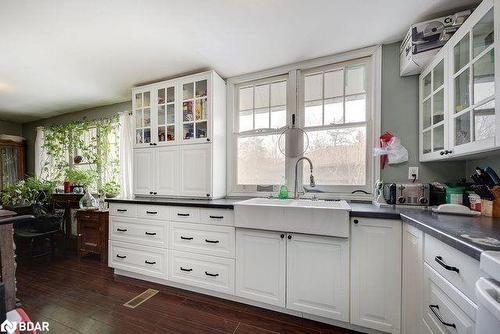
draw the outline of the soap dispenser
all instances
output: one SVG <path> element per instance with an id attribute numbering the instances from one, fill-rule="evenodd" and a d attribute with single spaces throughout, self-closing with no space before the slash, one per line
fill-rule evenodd
<path id="1" fill-rule="evenodd" d="M 286 184 L 286 180 L 285 177 L 282 177 L 281 182 L 279 189 L 278 196 L 279 199 L 288 199 L 288 189 Z"/>

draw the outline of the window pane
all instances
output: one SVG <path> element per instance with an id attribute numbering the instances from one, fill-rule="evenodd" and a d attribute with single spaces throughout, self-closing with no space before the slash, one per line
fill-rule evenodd
<path id="1" fill-rule="evenodd" d="M 263 85 L 255 86 L 255 109 L 259 108 L 268 107 L 269 105 L 269 85 L 265 84 L 267 85 Z"/>
<path id="2" fill-rule="evenodd" d="M 471 142 L 470 141 L 471 136 L 470 129 L 470 112 L 466 112 L 466 113 L 460 116 L 455 119 L 455 145 L 459 145 L 463 144 Z"/>
<path id="3" fill-rule="evenodd" d="M 286 81 L 281 81 L 283 82 L 279 82 L 271 84 L 271 106 L 277 106 L 286 105 Z"/>
<path id="4" fill-rule="evenodd" d="M 323 88 L 322 79 L 322 73 L 319 74 L 311 75 L 305 77 L 305 101 L 317 100 L 323 98 L 322 93 Z"/>
<path id="5" fill-rule="evenodd" d="M 324 89 L 325 99 L 328 98 L 343 96 L 344 92 L 344 88 L 343 77 L 344 73 L 342 69 L 324 73 Z"/>
<path id="6" fill-rule="evenodd" d="M 474 136 L 475 140 L 482 140 L 487 138 L 494 137 L 495 133 L 495 102 L 494 100 L 474 109 Z"/>
<path id="7" fill-rule="evenodd" d="M 433 115 L 432 119 L 434 125 L 444 120 L 444 89 L 441 89 L 440 91 L 434 94 L 433 99 Z M 427 100 L 426 102 L 427 102 L 431 100 Z"/>
<path id="8" fill-rule="evenodd" d="M 431 72 L 424 77 L 423 84 L 423 98 L 425 98 L 430 95 L 431 91 Z"/>
<path id="9" fill-rule="evenodd" d="M 423 132 L 423 152 L 424 154 L 429 153 L 432 151 L 431 146 L 431 130 L 430 130 Z"/>
<path id="10" fill-rule="evenodd" d="M 203 80 L 201 81 L 197 81 L 196 84 L 196 97 L 202 97 L 207 96 L 207 80 Z"/>
<path id="11" fill-rule="evenodd" d="M 455 79 L 455 112 L 459 112 L 465 109 L 469 106 L 469 75 L 470 69 L 468 68 L 457 77 Z"/>
<path id="12" fill-rule="evenodd" d="M 324 111 L 324 125 L 337 124 L 343 124 L 343 99 L 341 96 L 340 98 L 328 99 L 325 100 Z"/>
<path id="13" fill-rule="evenodd" d="M 366 127 L 343 128 L 314 131 L 308 131 L 309 142 L 309 146 L 305 155 L 313 161 L 315 181 L 319 185 L 366 185 Z M 309 184 L 309 168 L 307 164 L 304 164 L 303 169 L 304 186 Z"/>
<path id="14" fill-rule="evenodd" d="M 366 94 L 357 95 L 346 97 L 345 108 L 345 122 L 348 123 L 357 122 L 361 122 L 365 121 L 366 117 Z"/>
<path id="15" fill-rule="evenodd" d="M 313 126 L 318 126 L 322 125 L 322 101 L 321 100 L 317 101 L 305 102 L 305 125 L 306 127 Z"/>
<path id="16" fill-rule="evenodd" d="M 495 88 L 494 59 L 494 50 L 493 49 L 476 61 L 473 66 L 473 96 L 474 104 L 478 103 L 489 97 L 494 95 Z"/>
<path id="17" fill-rule="evenodd" d="M 348 95 L 362 93 L 366 91 L 365 69 L 365 65 L 353 65 L 355 66 L 350 66 L 346 68 L 346 79 L 345 94 Z"/>
<path id="18" fill-rule="evenodd" d="M 443 149 L 444 149 L 444 125 L 440 125 L 440 126 L 434 128 L 433 131 L 433 151 L 437 151 Z"/>
<path id="19" fill-rule="evenodd" d="M 469 34 L 466 34 L 461 40 L 454 48 L 454 65 L 455 73 L 458 71 L 468 63 L 470 58 L 469 51 L 470 50 L 469 45 Z"/>
<path id="20" fill-rule="evenodd" d="M 490 9 L 488 13 L 473 27 L 473 46 L 474 58 L 478 55 L 490 45 L 494 42 L 494 20 L 493 9 Z"/>
<path id="21" fill-rule="evenodd" d="M 240 132 L 252 130 L 253 128 L 253 111 L 251 110 L 244 110 L 239 113 L 239 130 Z"/>
<path id="22" fill-rule="evenodd" d="M 245 88 L 241 88 L 239 91 L 239 108 L 240 110 L 244 110 L 253 109 L 253 87 L 249 87 Z"/>
<path id="23" fill-rule="evenodd" d="M 183 85 L 183 100 L 192 99 L 194 95 L 194 83 L 188 83 Z"/>
<path id="24" fill-rule="evenodd" d="M 435 90 L 444 84 L 444 60 L 441 60 L 436 66 L 433 70 L 433 90 Z"/>
<path id="25" fill-rule="evenodd" d="M 267 135 L 263 136 L 259 136 L 242 138 L 238 138 L 238 159 L 237 184 L 246 185 L 259 185 L 279 184 L 281 177 L 285 175 L 285 159 L 283 154 L 278 150 L 278 143 L 279 135 Z"/>
<path id="26" fill-rule="evenodd" d="M 269 128 L 269 109 L 267 108 L 263 108 L 261 109 L 255 109 L 255 114 L 254 112 L 255 118 L 255 129 Z"/>
<path id="27" fill-rule="evenodd" d="M 277 107 L 272 107 L 271 110 L 271 128 L 280 128 L 286 125 L 286 107 L 284 106 L 281 106 Z"/>
<path id="28" fill-rule="evenodd" d="M 138 108 L 142 107 L 142 94 L 140 93 L 136 93 L 135 96 L 135 107 Z"/>

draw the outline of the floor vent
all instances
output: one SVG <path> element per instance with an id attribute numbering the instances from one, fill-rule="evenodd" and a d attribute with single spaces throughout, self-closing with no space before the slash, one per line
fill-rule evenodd
<path id="1" fill-rule="evenodd" d="M 160 291 L 153 289 L 147 289 L 147 290 L 130 300 L 124 304 L 123 305 L 123 306 L 134 309 L 135 308 L 143 303 L 158 293 Z"/>

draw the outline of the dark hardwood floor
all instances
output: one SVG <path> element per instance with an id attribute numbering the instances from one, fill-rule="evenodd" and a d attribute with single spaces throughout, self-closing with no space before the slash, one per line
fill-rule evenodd
<path id="1" fill-rule="evenodd" d="M 79 261 L 75 258 L 57 258 L 51 261 L 39 259 L 29 264 L 19 264 L 17 271 L 18 296 L 29 316 L 35 321 L 50 321 L 50 334 L 57 333 L 71 334 L 76 333 L 187 333 L 236 333 L 245 334 L 300 333 L 335 334 L 356 332 L 243 304 L 152 283 L 114 276 L 111 269 L 95 260 L 89 259 Z M 135 309 L 126 308 L 121 305 L 146 289 L 145 288 L 158 289 L 159 293 Z"/>

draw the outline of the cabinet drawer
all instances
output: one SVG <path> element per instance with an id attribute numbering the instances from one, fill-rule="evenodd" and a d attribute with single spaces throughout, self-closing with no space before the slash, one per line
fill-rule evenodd
<path id="1" fill-rule="evenodd" d="M 76 216 L 77 220 L 80 222 L 87 222 L 98 223 L 99 219 L 99 215 L 95 214 L 91 212 L 86 213 L 88 212 L 79 211 Z"/>
<path id="2" fill-rule="evenodd" d="M 234 295 L 234 260 L 204 255 L 175 251 L 171 251 L 170 264 L 170 280 L 177 282 Z"/>
<path id="3" fill-rule="evenodd" d="M 200 209 L 200 222 L 205 224 L 214 225 L 219 225 L 234 226 L 234 211 L 230 209 Z"/>
<path id="4" fill-rule="evenodd" d="M 136 209 L 137 205 L 133 204 L 113 203 L 109 203 L 109 211 L 111 216 L 137 217 L 136 216 Z"/>
<path id="5" fill-rule="evenodd" d="M 200 213 L 199 208 L 185 207 L 172 207 L 171 216 L 171 220 L 174 221 L 182 221 L 198 223 L 200 218 Z"/>
<path id="6" fill-rule="evenodd" d="M 203 254 L 234 258 L 235 248 L 235 230 L 233 227 L 219 226 L 213 226 L 202 224 L 195 224 L 171 222 L 170 247 L 175 250 L 195 252 Z"/>
<path id="7" fill-rule="evenodd" d="M 137 217 L 140 218 L 164 220 L 166 221 L 170 219 L 170 207 L 166 206 L 158 205 L 138 205 L 137 208 Z"/>
<path id="8" fill-rule="evenodd" d="M 447 245 L 431 236 L 426 234 L 425 237 L 425 261 L 442 276 L 461 291 L 472 300 L 475 301 L 475 283 L 479 278 L 480 274 L 479 267 L 479 262 L 452 247 Z"/>
<path id="9" fill-rule="evenodd" d="M 109 266 L 115 268 L 137 273 L 148 276 L 166 279 L 167 277 L 167 250 L 165 249 L 136 245 L 115 241 L 111 241 L 109 249 Z"/>
<path id="10" fill-rule="evenodd" d="M 167 247 L 168 233 L 168 229 L 169 223 L 165 222 L 160 222 L 152 220 L 146 220 L 134 218 L 112 217 L 111 218 L 109 235 L 111 240 L 134 243 L 142 245 L 166 248 Z"/>
<path id="11" fill-rule="evenodd" d="M 424 292 L 423 315 L 425 323 L 431 328 L 433 333 L 447 333 L 470 334 L 474 333 L 475 305 L 464 295 L 443 278 L 429 266 L 425 264 L 424 273 Z"/>

